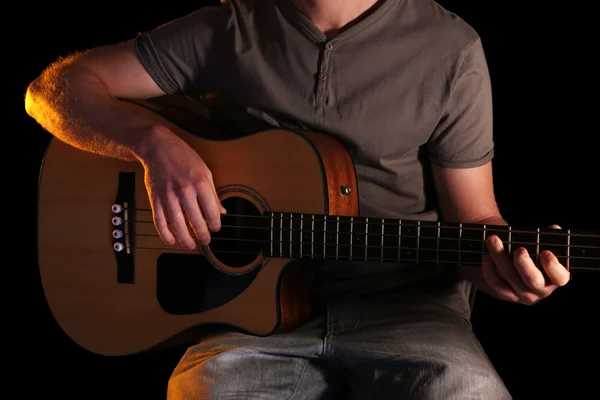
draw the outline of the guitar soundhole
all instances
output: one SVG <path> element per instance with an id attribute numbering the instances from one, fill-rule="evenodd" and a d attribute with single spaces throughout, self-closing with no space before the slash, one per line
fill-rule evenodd
<path id="1" fill-rule="evenodd" d="M 213 254 L 214 258 L 229 267 L 236 268 L 245 267 L 256 259 L 268 243 L 270 236 L 269 219 L 262 216 L 260 211 L 251 201 L 237 197 L 230 197 L 222 201 L 223 206 L 227 209 L 227 214 L 222 216 L 222 227 L 220 231 L 211 234 L 212 239 L 209 247 Z"/>

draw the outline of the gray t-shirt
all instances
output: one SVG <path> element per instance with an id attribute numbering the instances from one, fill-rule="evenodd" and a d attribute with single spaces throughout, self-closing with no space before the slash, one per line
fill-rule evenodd
<path id="1" fill-rule="evenodd" d="M 334 38 L 330 40 L 296 9 L 291 0 L 233 0 L 217 6 L 210 6 L 137 36 L 137 50 L 141 61 L 160 87 L 168 93 L 198 97 L 212 93 L 275 125 L 303 127 L 331 134 L 344 143 L 354 160 L 359 186 L 360 211 L 363 216 L 408 219 L 435 220 L 439 218 L 429 163 L 451 168 L 477 167 L 490 161 L 493 156 L 491 83 L 480 37 L 467 23 L 432 0 L 383 0 L 367 15 Z M 377 287 L 367 276 L 390 285 L 413 280 L 422 275 L 393 265 L 380 266 L 348 265 L 336 263 L 324 272 L 347 283 L 348 275 L 358 277 L 361 287 Z M 384 273 L 384 279 L 372 277 Z"/>

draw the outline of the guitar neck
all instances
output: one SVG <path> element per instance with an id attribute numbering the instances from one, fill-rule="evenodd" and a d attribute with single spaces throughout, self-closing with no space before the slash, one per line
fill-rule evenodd
<path id="1" fill-rule="evenodd" d="M 274 257 L 305 258 L 378 262 L 401 262 L 447 264 L 479 266 L 486 252 L 485 240 L 492 234 L 501 238 L 509 254 L 523 246 L 535 258 L 546 249 L 552 251 L 564 265 L 572 269 L 591 269 L 600 270 L 600 235 L 596 233 L 563 229 L 539 228 L 456 223 L 359 217 L 343 217 L 309 214 L 287 213 L 270 213 L 260 217 L 262 228 L 268 223 L 269 238 L 262 234 L 263 254 Z"/>

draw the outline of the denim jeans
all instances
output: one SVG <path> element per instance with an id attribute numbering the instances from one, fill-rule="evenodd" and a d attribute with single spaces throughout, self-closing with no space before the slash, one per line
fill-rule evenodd
<path id="1" fill-rule="evenodd" d="M 233 400 L 392 399 L 503 400 L 512 398 L 472 331 L 467 285 L 463 280 L 441 283 L 435 279 L 425 283 L 408 285 L 402 290 L 346 296 L 334 296 L 323 301 L 310 321 L 291 332 L 264 337 L 257 337 L 235 332 L 213 333 L 188 349 L 173 372 L 168 387 L 168 400 L 214 399 Z"/>

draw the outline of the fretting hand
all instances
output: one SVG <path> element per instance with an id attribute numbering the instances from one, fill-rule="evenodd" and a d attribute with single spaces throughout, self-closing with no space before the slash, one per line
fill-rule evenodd
<path id="1" fill-rule="evenodd" d="M 484 258 L 482 268 L 483 277 L 498 298 L 505 300 L 529 305 L 534 304 L 547 297 L 558 288 L 568 283 L 570 279 L 570 274 L 567 268 L 561 264 L 557 257 L 551 252 L 546 250 L 540 253 L 539 258 L 542 269 L 537 266 L 525 248 L 518 248 L 512 256 L 507 253 L 501 240 L 497 235 L 491 235 L 486 242 L 488 253 Z M 551 228 L 560 229 L 558 225 L 552 225 Z"/>

